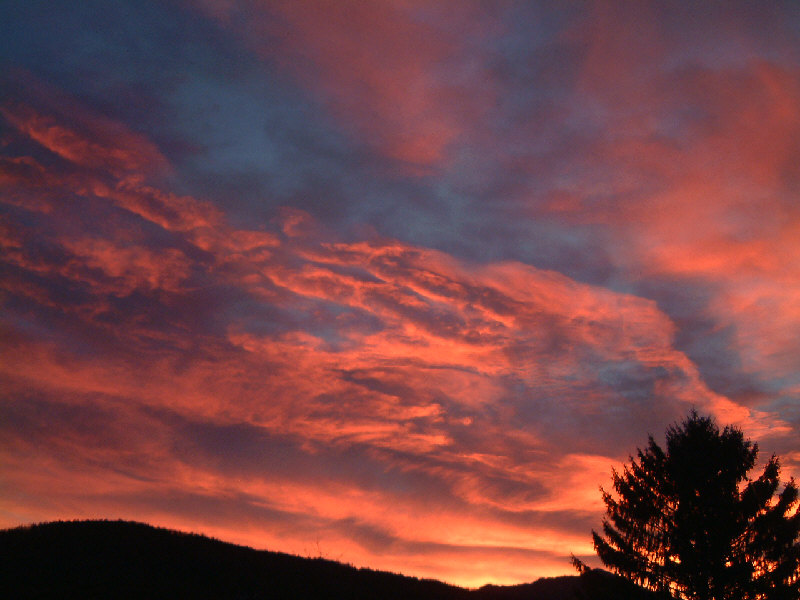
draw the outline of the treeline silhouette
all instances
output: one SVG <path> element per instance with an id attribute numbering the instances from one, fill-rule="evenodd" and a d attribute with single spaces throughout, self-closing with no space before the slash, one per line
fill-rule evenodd
<path id="1" fill-rule="evenodd" d="M 29 599 L 181 599 L 248 600 L 252 599 L 353 600 L 369 599 L 398 600 L 651 600 L 654 595 L 604 570 L 590 569 L 580 575 L 541 579 L 532 583 L 514 586 L 485 586 L 474 591 L 440 582 L 350 566 L 322 558 L 304 558 L 276 552 L 255 550 L 194 534 L 188 534 L 128 521 L 61 521 L 0 531 L 0 598 Z"/>

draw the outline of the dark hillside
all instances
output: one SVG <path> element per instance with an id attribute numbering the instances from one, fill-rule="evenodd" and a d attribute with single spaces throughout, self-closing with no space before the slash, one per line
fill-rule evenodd
<path id="1" fill-rule="evenodd" d="M 61 522 L 0 531 L 0 598 L 151 598 L 238 599 L 261 598 L 350 599 L 374 597 L 377 589 L 385 599 L 418 598 L 463 599 L 465 590 L 441 583 L 368 570 L 360 570 L 328 560 L 302 558 L 280 553 L 253 550 L 197 535 L 187 534 L 130 522 L 89 521 L 85 522 Z"/>
<path id="2" fill-rule="evenodd" d="M 532 583 L 510 586 L 497 586 L 489 585 L 471 592 L 470 600 L 665 600 L 665 596 L 660 596 L 636 586 L 631 582 L 599 569 L 588 570 L 580 576 L 564 576 L 549 578 L 542 578 Z"/>
<path id="3" fill-rule="evenodd" d="M 646 598 L 624 582 L 600 571 L 590 571 L 581 576 L 546 579 L 520 586 L 488 586 L 472 591 L 438 582 L 348 566 L 328 560 L 303 558 L 275 552 L 259 551 L 192 534 L 181 533 L 137 523 L 118 521 L 84 521 L 51 523 L 0 531 L 0 598 L 39 599 L 94 598 L 141 599 L 255 599 L 352 600 L 369 599 L 392 600 L 604 600 L 608 598 Z M 602 591 L 610 585 L 614 596 Z"/>

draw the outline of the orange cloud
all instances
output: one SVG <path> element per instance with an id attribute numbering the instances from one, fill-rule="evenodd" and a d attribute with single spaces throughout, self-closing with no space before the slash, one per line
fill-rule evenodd
<path id="1" fill-rule="evenodd" d="M 569 553 L 590 554 L 589 530 L 601 513 L 596 490 L 612 461 L 622 461 L 644 434 L 641 423 L 660 425 L 694 406 L 774 438 L 792 430 L 775 414 L 742 405 L 709 389 L 691 358 L 675 347 L 676 325 L 655 301 L 593 285 L 514 261 L 473 265 L 442 252 L 390 238 L 337 239 L 301 211 L 286 211 L 275 232 L 237 229 L 210 203 L 162 190 L 146 178 L 153 160 L 90 158 L 110 144 L 89 116 L 68 129 L 53 114 L 45 136 L 20 107 L 8 119 L 19 134 L 62 157 L 57 172 L 27 156 L 4 161 L 2 184 L 16 207 L 0 220 L 3 253 L 4 353 L 0 374 L 8 399 L 0 403 L 0 453 L 12 494 L 0 501 L 0 523 L 82 516 L 120 516 L 210 533 L 230 540 L 303 553 L 319 537 L 326 552 L 351 562 L 469 584 L 520 581 L 568 571 Z M 72 206 L 52 200 L 68 193 Z"/>
<path id="2" fill-rule="evenodd" d="M 75 164 L 92 169 L 109 171 L 117 176 L 134 174 L 138 177 L 167 169 L 167 161 L 154 145 L 143 136 L 112 120 L 86 110 L 59 90 L 35 78 L 31 74 L 15 70 L 8 70 L 2 78 L 2 83 L 9 92 L 0 106 L 0 114 L 15 128 L 53 153 Z"/>
<path id="3" fill-rule="evenodd" d="M 797 243 L 800 219 L 796 197 L 800 127 L 800 84 L 795 67 L 775 57 L 792 52 L 791 42 L 777 27 L 767 44 L 755 28 L 742 27 L 746 11 L 665 11 L 650 5 L 627 11 L 596 4 L 584 23 L 567 33 L 589 43 L 575 88 L 600 117 L 587 144 L 586 170 L 540 204 L 538 197 L 531 202 L 533 214 L 607 233 L 612 242 L 606 246 L 619 279 L 649 295 L 657 285 L 662 309 L 678 320 L 684 347 L 697 349 L 692 358 L 705 357 L 703 376 L 714 391 L 754 408 L 789 399 L 798 382 L 794 347 L 800 328 L 800 315 L 796 310 L 800 281 Z M 692 45 L 683 45 L 685 32 L 674 27 L 680 16 L 697 18 L 686 27 L 701 29 L 725 49 L 724 56 L 705 52 L 703 42 L 691 35 Z M 710 336 L 727 353 L 716 368 L 708 365 L 715 360 L 706 354 Z"/>
<path id="4" fill-rule="evenodd" d="M 491 25 L 491 15 L 460 3 L 445 3 L 434 6 L 419 2 L 320 2 L 316 3 L 208 0 L 201 4 L 203 11 L 243 38 L 260 55 L 278 64 L 307 87 L 317 92 L 335 116 L 355 128 L 360 139 L 388 156 L 416 169 L 435 166 L 446 158 L 447 150 L 458 138 L 467 122 L 478 117 L 489 105 L 488 87 L 484 87 L 484 98 L 461 87 L 460 81 L 464 76 L 448 61 L 482 36 Z M 428 15 L 432 11 L 446 14 L 450 27 L 444 28 Z"/>

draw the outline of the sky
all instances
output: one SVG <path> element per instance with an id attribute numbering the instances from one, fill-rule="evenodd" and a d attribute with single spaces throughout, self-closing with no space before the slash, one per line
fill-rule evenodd
<path id="1" fill-rule="evenodd" d="M 599 487 L 610 485 L 611 471 L 693 409 L 735 426 L 760 445 L 762 461 L 777 452 L 785 480 L 800 473 L 800 4 L 793 2 L 591 2 L 359 0 L 11 0 L 3 3 L 0 37 L 0 528 L 56 519 L 122 518 L 211 535 L 227 541 L 473 586 L 573 573 L 571 553 L 598 567 L 590 540 L 604 513 Z"/>

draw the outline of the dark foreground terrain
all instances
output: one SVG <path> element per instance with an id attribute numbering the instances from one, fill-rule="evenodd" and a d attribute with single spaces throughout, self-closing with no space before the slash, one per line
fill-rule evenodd
<path id="1" fill-rule="evenodd" d="M 515 586 L 486 586 L 477 590 L 469 590 L 435 581 L 352 567 L 329 560 L 305 558 L 233 545 L 198 535 L 181 533 L 138 523 L 119 521 L 75 521 L 43 524 L 0 531 L 0 598 L 19 599 L 127 599 L 250 599 L 351 600 L 364 599 L 387 600 L 641 600 L 655 598 L 626 581 L 599 570 L 591 570 L 581 575 L 542 579 L 533 583 Z"/>

